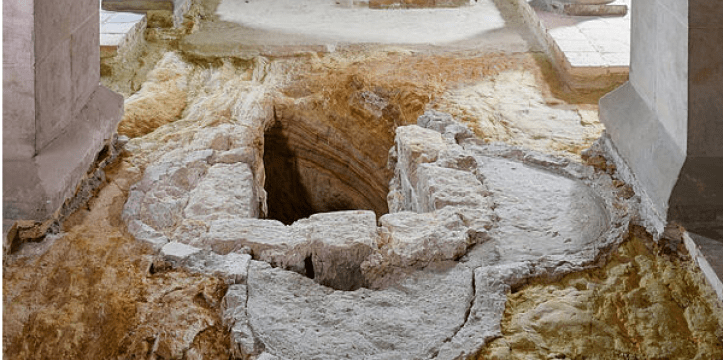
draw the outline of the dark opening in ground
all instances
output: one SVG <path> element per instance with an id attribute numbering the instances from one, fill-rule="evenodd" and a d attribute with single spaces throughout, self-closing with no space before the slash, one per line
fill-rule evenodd
<path id="1" fill-rule="evenodd" d="M 343 133 L 319 121 L 305 121 L 282 119 L 276 121 L 265 133 L 264 145 L 265 189 L 267 193 L 268 218 L 278 220 L 287 225 L 316 213 L 347 210 L 373 210 L 378 217 L 388 212 L 386 200 L 388 185 L 384 171 L 370 161 L 366 161 L 362 151 L 353 148 Z"/>

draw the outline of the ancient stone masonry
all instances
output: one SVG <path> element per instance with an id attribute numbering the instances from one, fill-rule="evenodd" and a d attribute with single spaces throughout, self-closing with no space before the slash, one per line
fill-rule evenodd
<path id="1" fill-rule="evenodd" d="M 610 175 L 577 162 L 504 145 L 482 142 L 467 127 L 448 114 L 430 111 L 419 118 L 417 125 L 399 126 L 388 158 L 391 177 L 384 207 L 375 207 L 364 201 L 344 201 L 349 208 L 330 212 L 322 207 L 285 223 L 265 217 L 273 212 L 265 187 L 271 180 L 265 166 L 271 159 L 264 144 L 270 129 L 289 118 L 289 102 L 264 92 L 281 79 L 264 61 L 258 61 L 251 81 L 236 81 L 232 98 L 219 105 L 215 96 L 198 97 L 184 110 L 182 119 L 161 127 L 149 137 L 132 139 L 125 148 L 143 155 L 136 164 L 144 172 L 141 180 L 132 187 L 122 215 L 130 231 L 138 240 L 151 244 L 158 252 L 153 271 L 180 268 L 221 277 L 229 286 L 222 307 L 224 325 L 230 329 L 233 354 L 241 359 L 252 355 L 258 359 L 323 358 L 380 359 L 398 358 L 461 359 L 477 353 L 490 339 L 501 336 L 499 324 L 508 292 L 533 278 L 552 279 L 596 265 L 621 242 L 630 220 L 628 201 L 618 195 Z M 324 181 L 301 182 L 301 189 L 324 189 L 316 197 L 322 203 L 341 198 L 358 199 L 345 183 L 346 173 L 329 168 L 338 160 L 363 170 L 365 156 L 353 164 L 355 150 L 338 137 L 320 136 L 318 120 L 296 116 L 297 130 L 319 134 L 315 139 L 333 147 L 320 154 L 342 158 L 315 161 L 323 166 L 312 172 L 328 172 Z M 212 93 L 219 78 L 233 70 L 224 68 L 188 75 Z M 200 116 L 200 109 L 222 109 L 232 104 L 246 104 L 223 122 Z M 379 183 L 374 172 L 356 171 L 372 189 Z M 287 141 L 297 152 L 318 145 Z M 170 53 L 164 61 L 178 63 L 179 59 Z M 177 131 L 189 125 L 194 131 Z"/>

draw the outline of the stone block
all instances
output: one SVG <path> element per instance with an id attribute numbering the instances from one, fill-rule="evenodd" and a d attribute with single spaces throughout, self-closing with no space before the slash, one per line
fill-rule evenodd
<path id="1" fill-rule="evenodd" d="M 431 212 L 449 206 L 460 208 L 482 209 L 491 208 L 491 202 L 483 196 L 488 191 L 471 172 L 464 171 L 427 164 L 421 164 L 417 171 L 419 175 L 419 180 L 416 186 L 418 197 L 418 205 L 415 210 L 418 212 Z"/>
<path id="2" fill-rule="evenodd" d="M 680 149 L 686 149 L 687 133 L 688 97 L 684 95 L 688 93 L 688 38 L 687 29 L 684 24 L 679 21 L 678 15 L 674 14 L 662 7 L 658 7 L 656 15 L 656 49 L 654 54 L 648 55 L 656 58 L 655 103 L 655 109 L 660 122 Z"/>
<path id="3" fill-rule="evenodd" d="M 33 159 L 29 159 L 24 163 L 15 164 L 18 170 L 4 172 L 3 180 L 5 217 L 35 220 L 45 220 L 55 211 L 60 208 L 65 200 L 75 194 L 77 185 L 93 163 L 105 140 L 110 138 L 121 117 L 123 100 L 122 96 L 103 87 L 99 86 L 84 109 L 74 119 L 63 134 L 50 143 Z"/>
<path id="4" fill-rule="evenodd" d="M 315 214 L 306 219 L 299 220 L 292 226 L 306 235 L 311 242 L 312 250 L 313 279 L 321 284 L 339 290 L 355 290 L 366 284 L 360 266 L 365 259 L 371 254 L 377 243 L 377 230 L 375 213 L 371 211 L 355 210 Z"/>
<path id="5" fill-rule="evenodd" d="M 39 152 L 61 133 L 72 120 L 71 108 L 73 103 L 73 90 L 71 78 L 71 60 L 70 37 L 68 37 L 43 59 L 36 63 L 36 76 L 35 80 L 36 96 L 36 114 L 37 134 L 36 151 Z"/>
<path id="6" fill-rule="evenodd" d="M 91 18 L 71 35 L 71 81 L 74 96 L 72 112 L 75 113 L 87 103 L 88 99 L 98 86 L 100 79 L 100 57 L 99 38 L 100 34 L 99 23 L 97 19 Z"/>
<path id="7" fill-rule="evenodd" d="M 209 231 L 199 239 L 199 243 L 217 253 L 224 254 L 242 251 L 246 248 L 255 258 L 283 268 L 301 273 L 305 272 L 304 260 L 310 253 L 310 246 L 306 238 L 295 232 L 290 228 L 275 220 L 247 219 L 220 219 L 209 222 Z"/>
<path id="8" fill-rule="evenodd" d="M 162 247 L 160 253 L 161 258 L 166 261 L 179 265 L 180 265 L 187 261 L 191 257 L 200 253 L 201 249 L 195 247 L 180 243 L 176 242 L 169 242 Z"/>
<path id="9" fill-rule="evenodd" d="M 3 161 L 26 159 L 32 158 L 35 153 L 35 91 L 34 74 L 32 63 L 25 64 L 3 64 L 3 131 L 5 135 L 3 141 Z"/>
<path id="10" fill-rule="evenodd" d="M 635 87 L 628 83 L 608 94 L 600 100 L 600 120 L 605 124 L 607 133 L 615 145 L 617 151 L 627 164 L 637 180 L 636 191 L 643 199 L 644 203 L 650 202 L 659 221 L 664 218 L 667 211 L 667 203 L 673 188 L 678 178 L 679 171 L 685 160 L 685 149 L 681 149 L 667 131 L 663 127 L 655 113 L 636 91 Z"/>
<path id="11" fill-rule="evenodd" d="M 35 0 L 35 45 L 36 57 L 40 62 L 53 51 L 56 47 L 64 46 L 66 50 L 70 48 L 64 42 L 74 32 L 87 21 L 92 18 L 99 22 L 99 9 L 97 0 Z"/>
<path id="12" fill-rule="evenodd" d="M 233 164 L 216 164 L 211 167 L 201 182 L 190 193 L 188 203 L 184 211 L 186 218 L 207 221 L 222 218 L 256 218 L 259 214 L 259 202 L 254 190 L 253 174 L 248 165 L 244 163 L 235 163 Z"/>

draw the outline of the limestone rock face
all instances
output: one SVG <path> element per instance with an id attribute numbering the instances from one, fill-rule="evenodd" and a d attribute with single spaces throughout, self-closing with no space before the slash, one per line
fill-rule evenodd
<path id="1" fill-rule="evenodd" d="M 311 254 L 308 239 L 297 232 L 291 227 L 274 220 L 248 219 L 221 219 L 210 222 L 208 232 L 202 235 L 195 244 L 202 247 L 211 249 L 215 252 L 223 254 L 234 252 L 249 252 L 255 259 L 268 262 L 274 266 L 305 274 L 306 272 L 304 261 Z"/>
<path id="2" fill-rule="evenodd" d="M 136 164 L 145 169 L 140 181 L 132 187 L 122 215 L 131 234 L 158 250 L 154 269 L 178 268 L 217 276 L 230 286 L 221 304 L 224 326 L 230 330 L 231 349 L 235 357 L 388 359 L 401 358 L 462 359 L 474 354 L 500 333 L 500 322 L 509 290 L 531 278 L 553 279 L 591 266 L 620 241 L 629 221 L 628 204 L 615 197 L 611 178 L 585 165 L 505 145 L 481 143 L 467 126 L 445 113 L 430 111 L 419 118 L 418 125 L 399 126 L 389 157 L 389 169 L 393 174 L 387 197 L 389 214 L 381 215 L 369 210 L 350 210 L 311 214 L 289 224 L 262 218 L 270 213 L 264 184 L 268 181 L 263 146 L 265 133 L 277 126 L 280 113 L 283 126 L 270 139 L 305 154 L 290 164 L 316 163 L 299 173 L 302 178 L 333 184 L 315 175 L 325 162 L 319 153 L 335 157 L 327 174 L 365 174 L 352 163 L 345 171 L 346 156 L 368 156 L 334 147 L 342 138 L 329 135 L 322 151 L 314 153 L 305 133 L 312 129 L 332 129 L 324 122 L 291 126 L 304 120 L 304 110 L 291 109 L 289 100 L 273 111 L 262 105 L 250 113 L 211 97 L 189 104 L 185 117 L 143 138 L 132 140 L 126 145 L 142 155 Z M 200 114 L 214 106 L 231 107 L 238 116 L 228 123 L 206 124 Z M 213 84 L 230 75 L 223 69 L 201 76 L 204 91 L 214 92 Z M 371 184 L 369 190 L 357 186 L 359 195 L 379 191 L 378 179 L 345 179 L 346 184 Z M 262 95 L 252 86 L 233 96 L 247 102 Z M 384 102 L 369 96 L 364 111 L 374 116 L 374 106 Z M 327 190 L 311 199 L 340 198 Z M 291 136 L 297 143 L 278 142 Z"/>
<path id="3" fill-rule="evenodd" d="M 220 278 L 229 284 L 242 284 L 246 282 L 249 261 L 252 258 L 246 254 L 239 254 L 233 253 L 225 255 L 220 255 L 191 246 L 175 242 L 171 242 L 166 244 L 162 247 L 157 260 L 154 263 L 155 271 L 167 268 L 184 268 L 192 272 L 204 274 L 209 274 Z"/>
<path id="4" fill-rule="evenodd" d="M 702 274 L 693 262 L 685 261 L 675 255 L 653 254 L 661 249 L 649 239 L 638 238 L 639 233 L 612 253 L 613 260 L 602 268 L 569 275 L 555 284 L 535 284 L 524 287 L 510 297 L 505 314 L 501 321 L 501 337 L 485 348 L 481 357 L 488 359 L 503 359 L 533 357 L 575 358 L 593 354 L 598 358 L 642 358 L 697 359 L 720 358 L 723 354 L 720 338 L 723 333 L 723 308 L 717 303 L 712 289 L 705 289 Z"/>
<path id="5" fill-rule="evenodd" d="M 222 301 L 223 312 L 222 317 L 225 326 L 230 329 L 230 334 L 232 346 L 232 353 L 235 357 L 240 358 L 250 355 L 258 355 L 263 349 L 263 345 L 260 341 L 256 339 L 248 320 L 247 306 L 248 296 L 248 287 L 244 284 L 236 284 L 230 286 L 225 295 Z"/>
<path id="6" fill-rule="evenodd" d="M 551 106 L 536 84 L 535 75 L 530 72 L 512 71 L 504 71 L 495 78 L 472 85 L 449 90 L 444 93 L 436 107 L 439 110 L 453 115 L 457 121 L 466 125 L 479 137 L 490 142 L 502 142 L 514 146 L 521 146 L 531 150 L 555 154 L 579 160 L 580 153 L 591 146 L 602 134 L 604 127 L 598 120 L 596 109 L 573 109 L 563 106 Z"/>
<path id="7" fill-rule="evenodd" d="M 118 130 L 119 134 L 135 137 L 144 135 L 165 124 L 179 119 L 187 104 L 188 76 L 192 68 L 175 53 L 169 51 L 160 61 L 156 68 L 148 74 L 148 80 L 139 91 L 127 100 L 124 107 L 124 115 Z"/>
<path id="8" fill-rule="evenodd" d="M 266 349 L 281 358 L 342 358 L 363 359 L 432 358 L 440 345 L 454 334 L 463 323 L 473 294 L 471 283 L 472 271 L 464 269 L 454 269 L 438 272 L 423 272 L 407 279 L 394 288 L 378 291 L 363 288 L 352 292 L 335 291 L 329 288 L 316 285 L 312 280 L 294 273 L 271 267 L 265 263 L 252 261 L 250 269 L 248 305 L 247 309 L 251 326 L 260 340 L 266 345 Z"/>
<path id="9" fill-rule="evenodd" d="M 210 167 L 202 181 L 190 192 L 188 202 L 184 210 L 185 218 L 201 220 L 211 220 L 223 217 L 233 217 L 254 218 L 259 215 L 259 209 L 258 198 L 255 193 L 252 172 L 246 163 L 237 162 L 232 164 L 216 164 Z"/>
<path id="10" fill-rule="evenodd" d="M 297 221 L 293 226 L 300 232 L 306 234 L 311 246 L 311 261 L 313 268 L 313 278 L 320 284 L 340 290 L 355 290 L 368 284 L 362 273 L 361 264 L 375 250 L 378 240 L 378 232 L 375 213 L 368 211 L 345 211 L 341 212 L 314 214 L 310 218 Z"/>

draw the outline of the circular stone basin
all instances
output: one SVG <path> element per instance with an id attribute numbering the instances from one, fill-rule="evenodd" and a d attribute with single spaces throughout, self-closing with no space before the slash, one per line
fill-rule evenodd
<path id="1" fill-rule="evenodd" d="M 500 236 L 500 251 L 503 257 L 508 257 L 515 260 L 528 260 L 546 256 L 563 255 L 569 252 L 575 252 L 598 240 L 609 227 L 609 217 L 601 199 L 580 181 L 557 175 L 513 161 L 490 157 L 482 157 L 480 169 L 485 177 L 485 183 L 495 195 L 496 206 L 495 211 L 499 218 L 496 229 Z"/>

